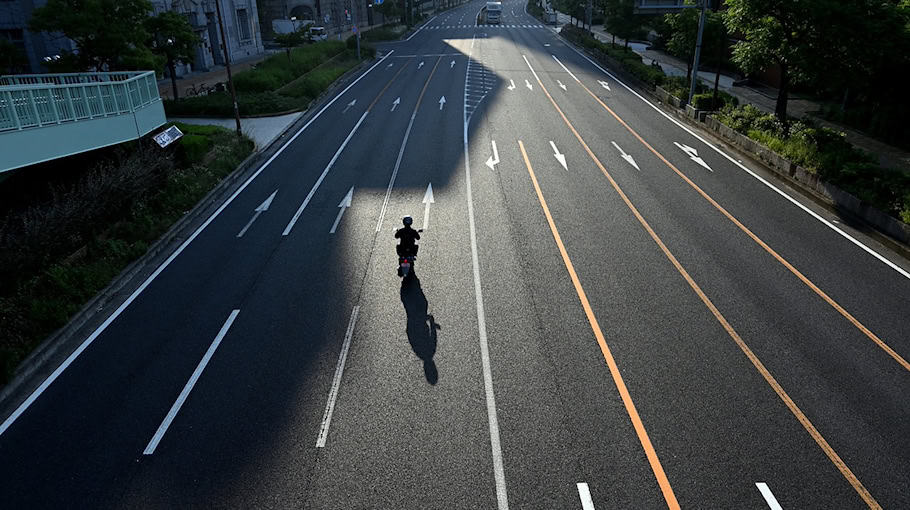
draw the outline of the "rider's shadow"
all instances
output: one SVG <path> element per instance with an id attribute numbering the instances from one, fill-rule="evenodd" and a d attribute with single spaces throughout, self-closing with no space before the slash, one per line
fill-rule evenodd
<path id="1" fill-rule="evenodd" d="M 441 327 L 428 312 L 428 302 L 420 284 L 420 280 L 415 275 L 403 282 L 400 293 L 402 302 L 405 308 L 407 319 L 406 330 L 409 342 L 414 352 L 423 362 L 425 375 L 428 382 L 434 385 L 438 382 L 438 372 L 433 357 L 436 353 L 437 343 L 437 332 Z"/>

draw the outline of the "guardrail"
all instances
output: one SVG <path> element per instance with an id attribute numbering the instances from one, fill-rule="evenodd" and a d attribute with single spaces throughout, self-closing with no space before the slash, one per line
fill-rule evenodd
<path id="1" fill-rule="evenodd" d="M 151 71 L 139 72 L 89 73 L 49 74 L 0 76 L 0 132 L 26 129 L 109 116 L 134 113 L 152 103 L 160 100 L 155 74 Z"/>

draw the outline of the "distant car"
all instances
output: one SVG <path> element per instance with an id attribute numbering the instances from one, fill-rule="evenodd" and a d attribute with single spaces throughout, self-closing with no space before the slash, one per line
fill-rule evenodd
<path id="1" fill-rule="evenodd" d="M 316 42 L 323 41 L 327 40 L 327 33 L 324 27 L 318 26 L 320 27 L 310 27 L 308 32 L 308 36 L 311 42 Z"/>

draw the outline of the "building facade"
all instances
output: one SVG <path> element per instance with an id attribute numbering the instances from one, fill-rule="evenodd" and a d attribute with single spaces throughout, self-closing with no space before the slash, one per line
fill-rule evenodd
<path id="1" fill-rule="evenodd" d="M 197 47 L 194 62 L 178 67 L 177 74 L 182 75 L 191 70 L 205 71 L 216 65 L 224 65 L 224 58 L 216 8 L 216 1 L 220 3 L 225 38 L 227 46 L 226 52 L 232 62 L 261 54 L 264 50 L 259 20 L 257 0 L 153 0 L 155 14 L 168 10 L 172 10 L 185 15 L 202 42 Z"/>
<path id="2" fill-rule="evenodd" d="M 47 70 L 42 66 L 46 59 L 52 59 L 56 56 L 75 49 L 74 43 L 61 34 L 41 33 L 34 33 L 28 30 L 28 25 L 34 9 L 46 5 L 47 0 L 0 0 L 0 38 L 9 41 L 23 52 L 27 61 L 27 67 L 16 70 L 25 73 L 41 73 Z"/>

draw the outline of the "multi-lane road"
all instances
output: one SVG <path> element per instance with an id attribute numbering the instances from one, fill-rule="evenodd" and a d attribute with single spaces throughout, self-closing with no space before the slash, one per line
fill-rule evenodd
<path id="1" fill-rule="evenodd" d="M 381 57 L 354 82 L 324 102 L 307 123 L 93 333 L 0 426 L 0 475 L 4 508 L 112 507 L 427 508 L 909 508 L 910 493 L 910 276 L 905 262 L 763 173 L 758 166 L 680 123 L 566 44 L 553 29 L 526 15 L 522 1 L 505 1 L 503 26 L 476 26 L 477 1 L 436 16 L 407 41 L 383 45 Z M 396 273 L 393 231 L 407 213 L 424 229 L 415 280 L 402 284 Z"/>

